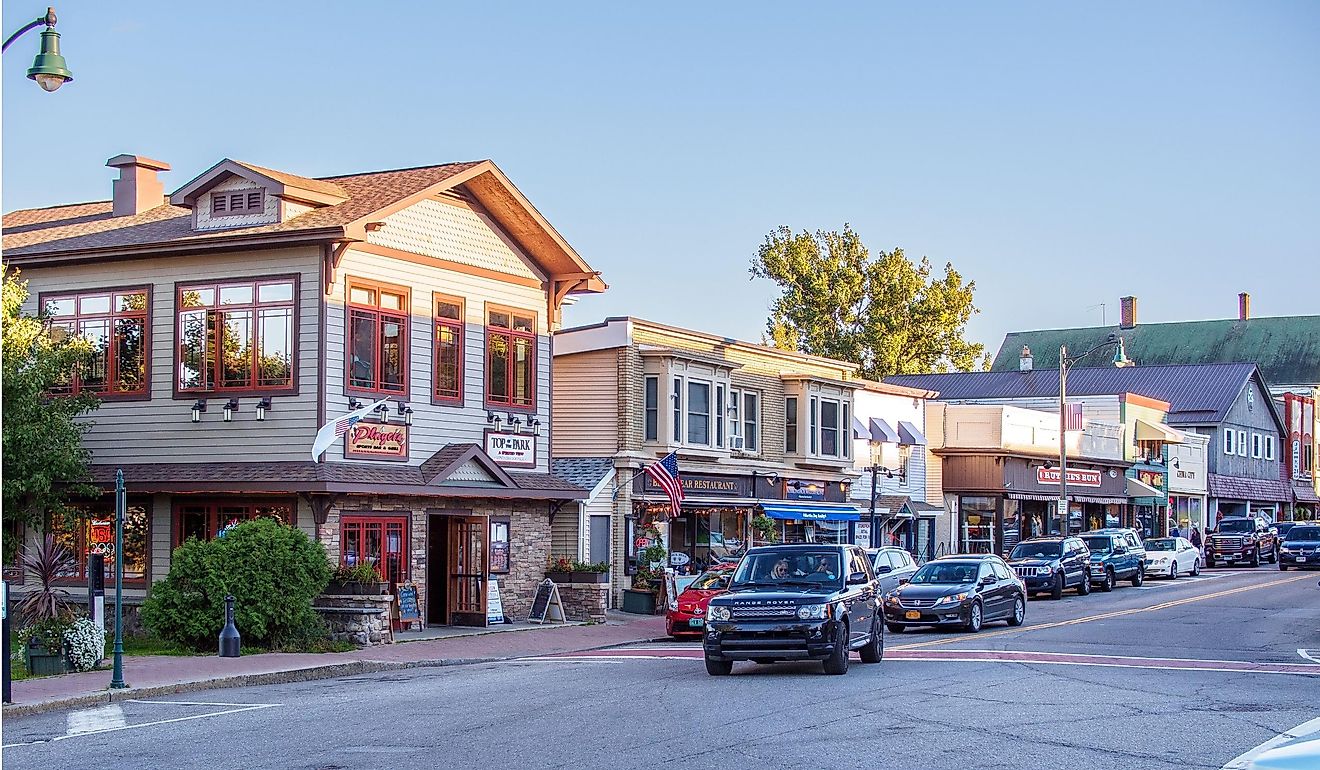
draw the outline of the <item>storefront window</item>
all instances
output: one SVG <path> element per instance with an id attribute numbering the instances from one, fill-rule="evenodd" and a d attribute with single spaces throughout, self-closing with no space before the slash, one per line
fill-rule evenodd
<path id="1" fill-rule="evenodd" d="M 91 535 L 92 521 L 110 521 L 113 528 L 115 510 L 113 495 L 106 495 L 92 503 L 73 506 L 70 514 L 61 521 L 52 523 L 51 532 L 57 541 L 69 549 L 76 561 L 76 567 L 61 576 L 70 582 L 85 583 L 87 576 L 88 555 L 93 539 Z M 127 500 L 123 532 L 124 579 L 126 583 L 141 584 L 145 582 L 150 555 L 149 526 L 150 499 L 133 497 Z M 108 583 L 114 580 L 115 560 L 112 542 L 110 547 L 104 549 L 103 572 Z"/>
<path id="2" fill-rule="evenodd" d="M 994 528 L 996 512 L 996 497 L 959 497 L 959 534 L 962 545 L 961 550 L 966 553 L 995 553 L 995 541 Z"/>
<path id="3" fill-rule="evenodd" d="M 1001 554 L 1007 554 L 1016 546 L 1020 539 L 1025 539 L 1031 536 L 1029 532 L 1029 526 L 1023 520 L 1019 510 L 1019 501 L 1006 498 L 1004 502 L 1002 544 L 1000 550 Z"/>
<path id="4" fill-rule="evenodd" d="M 783 520 L 781 526 L 782 542 L 787 544 L 802 543 L 841 544 L 848 542 L 848 521 L 824 521 Z"/>
<path id="5" fill-rule="evenodd" d="M 510 568 L 510 524 L 508 520 L 498 520 L 491 521 L 490 552 L 490 571 L 494 573 L 507 573 Z"/>
<path id="6" fill-rule="evenodd" d="M 289 526 L 295 525 L 295 507 L 292 502 L 278 501 L 236 501 L 179 502 L 175 504 L 174 523 L 174 543 L 176 547 L 190 537 L 205 540 L 212 539 L 227 528 L 254 518 L 269 517 Z"/>
<path id="7" fill-rule="evenodd" d="M 408 574 L 408 517 L 382 516 L 342 516 L 341 521 L 341 564 L 350 567 L 365 563 L 375 566 L 385 580 L 393 585 L 406 582 Z"/>
<path id="8" fill-rule="evenodd" d="M 703 563 L 702 569 L 720 560 L 733 560 L 739 558 L 747 547 L 746 538 L 750 520 L 748 509 L 721 508 L 721 509 L 695 511 L 697 525 L 695 557 Z"/>

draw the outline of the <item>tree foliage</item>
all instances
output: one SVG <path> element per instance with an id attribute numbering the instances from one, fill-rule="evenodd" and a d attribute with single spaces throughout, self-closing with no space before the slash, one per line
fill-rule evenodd
<path id="1" fill-rule="evenodd" d="M 5 522 L 20 522 L 41 528 L 46 518 L 61 513 L 69 496 L 96 494 L 96 489 L 87 484 L 90 454 L 82 445 L 82 438 L 90 424 L 74 419 L 99 407 L 99 401 L 92 395 L 52 396 L 91 355 L 91 348 L 85 339 L 53 330 L 45 318 L 24 314 L 21 309 L 28 296 L 27 286 L 14 269 L 3 269 L 3 310 L 0 347 L 3 369 L 3 515 Z"/>
<path id="2" fill-rule="evenodd" d="M 935 275 L 927 258 L 914 265 L 900 249 L 872 254 L 847 223 L 841 231 L 793 232 L 784 225 L 769 233 L 753 259 L 750 272 L 754 278 L 767 278 L 778 284 L 782 292 L 772 305 L 766 332 L 775 347 L 856 362 L 859 375 L 876 380 L 890 375 L 972 370 L 985 355 L 984 345 L 965 340 L 966 323 L 978 310 L 973 303 L 974 280 L 966 282 L 950 263 L 945 265 L 943 277 Z"/>

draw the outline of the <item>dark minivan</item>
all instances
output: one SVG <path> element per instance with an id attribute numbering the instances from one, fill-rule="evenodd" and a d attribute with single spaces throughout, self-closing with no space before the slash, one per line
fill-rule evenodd
<path id="1" fill-rule="evenodd" d="M 787 660 L 820 660 L 827 674 L 846 674 L 850 651 L 857 650 L 863 663 L 879 663 L 883 653 L 883 627 L 877 613 L 880 593 L 869 558 L 858 546 L 801 544 L 758 547 L 746 552 L 733 574 L 727 592 L 710 600 L 703 646 L 706 669 L 711 676 L 730 675 L 733 662 L 748 660 L 763 664 Z"/>
<path id="2" fill-rule="evenodd" d="M 1320 524 L 1299 523 L 1289 529 L 1287 536 L 1279 547 L 1279 570 L 1286 570 L 1290 567 L 1305 568 L 1320 567 Z"/>

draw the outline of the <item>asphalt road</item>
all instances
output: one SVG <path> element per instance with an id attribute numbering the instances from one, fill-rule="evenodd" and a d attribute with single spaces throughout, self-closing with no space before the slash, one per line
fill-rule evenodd
<path id="1" fill-rule="evenodd" d="M 1297 650 L 1320 648 L 1320 574 L 1260 570 L 1214 570 L 1205 578 L 1029 604 L 1026 626 L 1010 630 L 996 623 L 975 636 L 956 632 L 889 634 L 885 662 L 867 667 L 856 661 L 846 677 L 825 677 L 816 664 L 736 665 L 733 678 L 707 678 L 695 644 L 663 644 L 548 659 L 361 676 L 315 682 L 229 690 L 4 720 L 4 768 L 415 768 L 419 767 L 642 768 L 672 767 L 769 768 L 1107 769 L 1220 768 L 1246 750 L 1320 715 L 1320 666 L 1299 656 Z"/>

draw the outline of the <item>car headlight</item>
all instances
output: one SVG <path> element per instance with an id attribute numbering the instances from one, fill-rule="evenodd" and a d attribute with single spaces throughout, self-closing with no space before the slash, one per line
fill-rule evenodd
<path id="1" fill-rule="evenodd" d="M 935 603 L 936 606 L 948 604 L 956 604 L 961 602 L 967 598 L 968 594 L 966 593 L 957 593 L 959 594 L 949 595 L 939 598 Z"/>
<path id="2" fill-rule="evenodd" d="M 1280 552 L 1285 553 L 1293 553 L 1293 549 L 1290 548 L 1286 546 L 1281 546 L 1280 548 Z"/>
<path id="3" fill-rule="evenodd" d="M 829 617 L 829 605 L 825 604 L 811 604 L 807 605 L 802 605 L 797 608 L 797 617 L 804 620 L 819 619 L 823 619 Z"/>
<path id="4" fill-rule="evenodd" d="M 729 607 L 725 606 L 712 605 L 708 609 L 707 618 L 712 621 L 726 621 L 730 619 L 731 615 Z"/>

